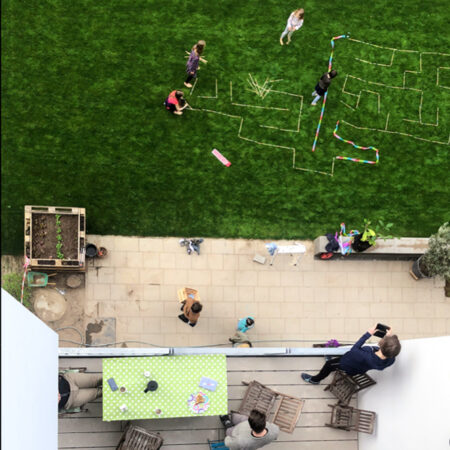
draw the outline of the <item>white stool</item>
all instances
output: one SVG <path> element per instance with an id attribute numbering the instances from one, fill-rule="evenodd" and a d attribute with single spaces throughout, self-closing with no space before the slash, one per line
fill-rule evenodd
<path id="1" fill-rule="evenodd" d="M 294 245 L 277 246 L 276 250 L 271 258 L 270 265 L 273 265 L 273 263 L 275 259 L 278 254 L 288 254 L 292 255 L 297 254 L 298 256 L 293 260 L 295 261 L 293 265 L 296 266 L 300 260 L 302 255 L 306 252 L 306 247 L 303 245 L 298 243 L 292 244 Z"/>

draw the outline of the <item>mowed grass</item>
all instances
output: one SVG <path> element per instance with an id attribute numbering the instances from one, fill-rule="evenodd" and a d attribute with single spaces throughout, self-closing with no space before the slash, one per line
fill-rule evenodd
<path id="1" fill-rule="evenodd" d="M 347 75 L 399 87 L 405 70 L 419 71 L 419 53 L 401 53 L 388 68 L 391 52 L 347 40 L 336 41 L 334 68 L 340 73 L 331 86 L 316 152 L 310 152 L 321 108 L 309 106 L 317 79 L 327 70 L 331 37 L 350 32 L 352 38 L 384 47 L 446 53 L 449 47 L 446 1 L 437 1 L 428 9 L 418 0 L 391 2 L 380 0 L 363 6 L 358 0 L 292 3 L 272 0 L 180 1 L 137 0 L 116 2 L 11 0 L 2 4 L 2 253 L 20 253 L 23 248 L 23 208 L 25 204 L 86 207 L 88 233 L 102 234 L 266 238 L 310 238 L 337 230 L 343 220 L 349 228 L 361 228 L 364 218 L 393 222 L 396 236 L 429 236 L 448 218 L 449 126 L 450 121 L 449 90 L 436 85 L 436 68 L 450 65 L 445 56 L 424 55 L 422 74 L 407 74 L 407 85 L 424 91 L 421 121 L 433 124 L 439 106 L 439 126 L 415 124 L 402 119 L 419 120 L 420 96 L 414 91 L 401 91 L 350 79 L 345 89 L 356 95 L 361 90 L 378 90 L 382 99 L 379 113 L 376 94 L 364 93 L 356 110 L 356 97 L 341 92 Z M 206 109 L 245 118 L 240 136 L 270 145 L 261 145 L 237 137 L 241 119 L 202 111 L 188 111 L 181 117 L 172 116 L 161 106 L 170 90 L 184 88 L 186 52 L 199 38 L 207 41 L 205 56 L 210 62 L 201 68 L 195 90 L 188 100 L 194 109 Z M 330 173 L 333 156 L 340 155 L 372 160 L 375 153 L 358 151 L 332 137 L 337 119 L 367 128 L 384 129 L 386 113 L 390 113 L 389 129 L 421 137 L 423 141 L 402 135 L 362 130 L 341 123 L 338 134 L 363 146 L 380 148 L 380 163 L 376 166 L 336 160 L 333 177 L 312 172 L 293 169 L 293 151 L 282 147 L 296 148 L 295 166 Z M 304 96 L 299 133 L 285 132 L 259 125 L 296 128 L 300 97 L 270 93 L 263 101 L 247 89 L 249 72 L 261 82 L 267 79 L 281 79 L 272 88 Z M 290 46 L 280 46 L 279 38 L 290 12 L 300 6 L 306 10 L 304 27 L 294 34 Z M 227 169 L 210 154 L 217 147 L 233 164 Z M 289 109 L 285 111 L 235 106 L 231 102 Z M 449 70 L 441 69 L 441 85 L 450 86 Z M 356 57 L 386 66 L 357 62 Z M 233 83 L 233 101 L 228 89 Z"/>

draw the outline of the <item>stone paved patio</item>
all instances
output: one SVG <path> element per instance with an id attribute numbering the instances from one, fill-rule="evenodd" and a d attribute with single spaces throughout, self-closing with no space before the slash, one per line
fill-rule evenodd
<path id="1" fill-rule="evenodd" d="M 268 257 L 264 244 L 270 241 L 207 239 L 201 246 L 201 255 L 187 255 L 185 247 L 180 247 L 178 238 L 148 238 L 90 235 L 88 241 L 108 249 L 108 257 L 90 262 L 86 278 L 85 325 L 101 318 L 116 318 L 116 341 L 144 341 L 155 345 L 178 346 L 208 345 L 228 343 L 228 339 L 234 332 L 238 319 L 248 315 L 256 317 L 256 327 L 248 333 L 252 340 L 326 340 L 333 338 L 344 341 L 354 341 L 370 326 L 378 321 L 391 325 L 401 338 L 450 335 L 450 300 L 444 296 L 443 281 L 436 279 L 414 281 L 409 274 L 411 262 L 333 260 L 329 261 L 313 260 L 312 241 L 303 241 L 308 250 L 297 267 L 291 266 L 292 258 L 288 255 L 279 255 L 272 266 L 252 262 L 255 252 Z M 199 290 L 204 308 L 197 326 L 192 328 L 178 320 L 179 308 L 177 288 L 191 287 Z M 311 342 L 292 342 L 281 346 L 311 346 Z M 280 244 L 293 244 L 293 241 L 275 241 Z M 271 342 L 260 346 L 277 346 L 277 342 Z M 136 343 L 128 343 L 129 347 L 142 346 Z"/>

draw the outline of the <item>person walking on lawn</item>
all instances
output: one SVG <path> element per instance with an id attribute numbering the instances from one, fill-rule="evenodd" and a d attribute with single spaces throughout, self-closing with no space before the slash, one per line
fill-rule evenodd
<path id="1" fill-rule="evenodd" d="M 316 86 L 314 92 L 310 95 L 314 96 L 316 96 L 311 104 L 313 106 L 315 106 L 320 98 L 325 95 L 325 94 L 329 87 L 333 78 L 337 76 L 337 71 L 335 70 L 331 70 L 330 72 L 323 74 Z"/>
<path id="2" fill-rule="evenodd" d="M 281 35 L 280 40 L 280 45 L 284 45 L 283 39 L 287 34 L 288 38 L 286 44 L 289 45 L 293 32 L 299 29 L 303 26 L 304 10 L 303 8 L 300 8 L 291 13 L 288 19 L 288 21 L 285 29 Z"/>
<path id="3" fill-rule="evenodd" d="M 376 325 L 365 333 L 353 346 L 350 350 L 341 357 L 333 358 L 327 361 L 318 374 L 314 376 L 304 373 L 300 374 L 304 381 L 313 384 L 318 384 L 329 375 L 332 371 L 341 370 L 351 376 L 358 374 L 363 374 L 369 370 L 383 370 L 392 365 L 395 361 L 395 357 L 400 353 L 401 345 L 397 336 L 392 334 L 391 328 L 379 342 L 379 347 L 362 346 L 376 331 Z"/>
<path id="4" fill-rule="evenodd" d="M 226 430 L 226 435 L 224 443 L 230 450 L 255 450 L 265 446 L 277 439 L 279 432 L 279 427 L 272 423 L 267 423 L 265 414 L 253 408 L 249 416 L 233 413 L 231 417 L 227 415 L 219 417 Z"/>
<path id="5" fill-rule="evenodd" d="M 189 56 L 186 67 L 186 71 L 188 75 L 184 85 L 189 88 L 193 88 L 191 82 L 193 78 L 196 78 L 199 67 L 199 62 L 207 63 L 206 59 L 202 58 L 201 56 L 205 47 L 206 47 L 206 42 L 203 40 L 199 40 L 193 47 Z"/>
<path id="6" fill-rule="evenodd" d="M 178 316 L 181 321 L 188 323 L 192 327 L 196 326 L 198 320 L 203 307 L 201 303 L 193 298 L 189 297 L 182 302 L 181 310 L 183 313 Z"/>

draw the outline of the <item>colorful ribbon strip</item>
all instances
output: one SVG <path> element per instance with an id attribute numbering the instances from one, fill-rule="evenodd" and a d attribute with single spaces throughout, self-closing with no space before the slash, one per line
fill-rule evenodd
<path id="1" fill-rule="evenodd" d="M 328 91 L 326 91 L 324 95 L 322 107 L 320 116 L 318 124 L 316 131 L 315 137 L 312 148 L 312 152 L 314 152 L 316 147 L 319 134 L 322 121 L 324 114 Z M 339 35 L 341 36 L 333 37 L 331 40 L 331 46 L 332 48 L 329 60 L 328 68 L 328 72 L 330 72 L 332 68 L 332 63 L 334 51 L 335 40 L 343 38 L 348 38 L 349 35 Z"/>
<path id="2" fill-rule="evenodd" d="M 371 164 L 377 164 L 379 161 L 379 150 L 376 148 L 372 146 L 366 147 L 356 145 L 353 141 L 347 140 L 344 139 L 337 134 L 338 129 L 339 125 L 339 121 L 337 121 L 336 126 L 333 132 L 333 135 L 338 139 L 344 142 L 345 143 L 351 144 L 354 148 L 362 150 L 374 150 L 376 154 L 376 161 L 362 160 L 362 159 L 346 157 L 342 156 L 337 156 L 334 158 L 341 160 L 345 160 L 362 163 Z"/>

